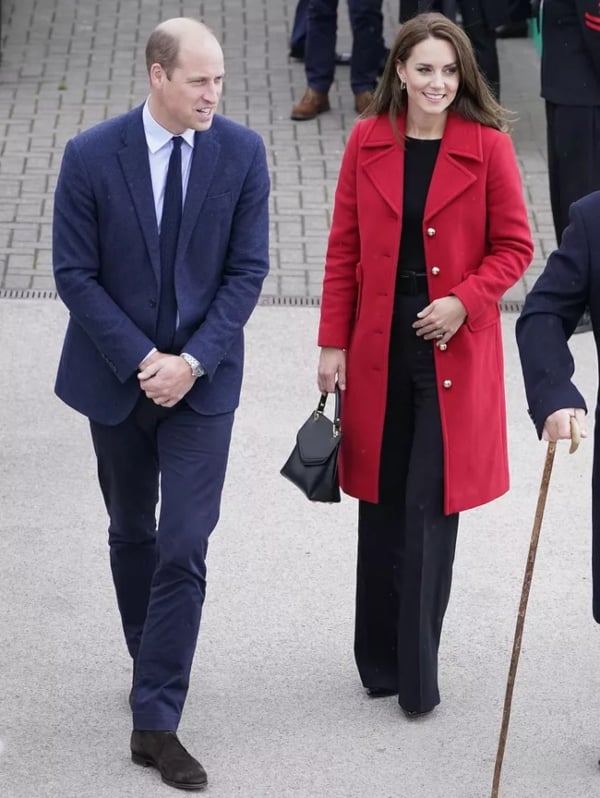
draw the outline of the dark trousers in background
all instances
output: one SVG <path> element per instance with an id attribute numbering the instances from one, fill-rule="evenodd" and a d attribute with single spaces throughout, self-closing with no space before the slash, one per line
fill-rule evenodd
<path id="1" fill-rule="evenodd" d="M 350 84 L 354 94 L 374 90 L 377 84 L 378 72 L 384 53 L 382 6 L 382 0 L 348 0 L 348 9 L 352 34 L 352 43 L 350 73 Z M 305 69 L 308 87 L 323 94 L 328 92 L 334 80 L 337 27 L 338 0 L 308 0 L 307 19 L 307 32 L 305 46 Z"/>
<path id="2" fill-rule="evenodd" d="M 462 25 L 473 46 L 479 67 L 498 100 L 500 96 L 500 73 L 497 46 L 497 37 L 495 29 L 489 26 L 482 12 L 480 3 L 473 0 L 458 0 L 458 6 L 462 20 Z"/>
<path id="3" fill-rule="evenodd" d="M 106 426 L 90 421 L 91 432 L 98 463 L 99 481 L 110 520 L 109 531 L 110 563 L 127 646 L 134 664 L 133 720 L 135 729 L 176 731 L 186 697 L 199 628 L 206 583 L 206 556 L 209 536 L 217 523 L 230 442 L 233 413 L 214 416 L 200 416 L 183 401 L 173 408 L 162 408 L 142 396 L 131 415 L 118 426 Z M 155 512 L 159 494 L 159 477 L 161 504 L 157 530 Z"/>
<path id="4" fill-rule="evenodd" d="M 548 168 L 551 206 L 557 242 L 559 244 L 564 230 L 569 224 L 569 207 L 576 200 L 592 192 L 600 189 L 600 106 L 567 106 L 546 102 Z"/>
<path id="5" fill-rule="evenodd" d="M 307 13 L 309 0 L 298 0 L 295 11 L 290 40 L 290 50 L 300 50 L 304 53 L 307 24 Z"/>
<path id="6" fill-rule="evenodd" d="M 365 687 L 379 687 L 398 690 L 400 704 L 406 711 L 428 711 L 440 702 L 437 673 L 438 653 L 443 619 L 449 600 L 459 515 L 446 516 L 443 512 L 443 444 L 432 347 L 432 342 L 417 338 L 411 324 L 428 301 L 426 294 L 398 297 L 393 326 L 386 416 L 380 475 L 380 504 L 359 501 L 358 550 L 355 640 L 355 656 L 360 676 Z"/>
<path id="7" fill-rule="evenodd" d="M 400 0 L 399 5 L 399 21 L 402 22 L 419 13 L 430 11 L 442 13 L 454 20 L 455 16 L 457 0 Z"/>
<path id="8" fill-rule="evenodd" d="M 509 7 L 510 21 L 515 22 L 521 22 L 531 17 L 531 0 L 511 0 Z"/>

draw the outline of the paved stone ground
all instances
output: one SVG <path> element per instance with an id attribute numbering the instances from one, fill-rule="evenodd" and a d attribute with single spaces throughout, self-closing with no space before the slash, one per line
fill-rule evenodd
<path id="1" fill-rule="evenodd" d="M 222 112 L 260 131 L 267 144 L 272 176 L 272 268 L 263 292 L 270 297 L 319 297 L 324 253 L 340 157 L 347 135 L 355 118 L 347 68 L 339 68 L 331 94 L 332 110 L 315 121 L 296 123 L 289 121 L 289 110 L 304 88 L 304 65 L 288 60 L 287 44 L 295 3 L 291 0 L 211 0 L 191 2 L 172 0 L 3 0 L 3 59 L 0 68 L 0 254 L 0 291 L 15 293 L 52 291 L 51 256 L 52 194 L 64 144 L 76 132 L 143 101 L 148 87 L 142 53 L 148 33 L 159 20 L 182 14 L 201 16 L 212 26 L 225 48 L 227 75 Z M 545 159 L 543 105 L 538 96 L 539 63 L 531 40 L 510 40 L 500 43 L 504 103 L 518 114 L 514 134 L 536 245 L 535 260 L 524 278 L 505 298 L 518 302 L 536 277 L 554 241 L 549 208 Z M 396 29 L 397 0 L 384 0 L 386 36 L 389 43 Z M 346 14 L 340 14 L 339 49 L 348 50 L 350 39 Z"/>

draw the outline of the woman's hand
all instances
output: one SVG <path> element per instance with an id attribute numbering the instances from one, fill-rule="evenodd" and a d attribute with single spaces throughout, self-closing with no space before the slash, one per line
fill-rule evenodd
<path id="1" fill-rule="evenodd" d="M 467 312 L 461 300 L 455 296 L 446 296 L 433 301 L 417 314 L 417 320 L 412 325 L 417 335 L 429 340 L 435 339 L 441 344 L 446 344 L 457 331 L 466 319 Z"/>
<path id="2" fill-rule="evenodd" d="M 343 349 L 331 347 L 322 347 L 319 360 L 318 369 L 318 384 L 319 390 L 323 393 L 333 393 L 335 390 L 336 378 L 340 390 L 345 390 L 346 386 L 346 355 Z"/>

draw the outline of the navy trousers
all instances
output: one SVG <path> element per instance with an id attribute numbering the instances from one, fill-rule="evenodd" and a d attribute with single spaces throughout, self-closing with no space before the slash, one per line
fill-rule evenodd
<path id="1" fill-rule="evenodd" d="M 233 413 L 211 416 L 198 415 L 183 401 L 173 408 L 161 408 L 142 395 L 135 409 L 125 421 L 115 426 L 106 426 L 90 421 L 92 439 L 97 458 L 99 482 L 109 517 L 109 543 L 111 568 L 126 642 L 134 667 L 133 724 L 135 729 L 175 731 L 178 726 L 187 692 L 206 588 L 206 556 L 209 536 L 217 523 L 230 443 Z M 156 510 L 160 483 L 160 517 L 156 525 Z"/>
<path id="2" fill-rule="evenodd" d="M 355 635 L 355 658 L 363 686 L 398 690 L 400 706 L 409 711 L 426 712 L 439 703 L 438 674 L 438 653 L 443 619 L 449 599 L 459 514 L 445 516 L 443 510 L 443 444 L 432 347 L 433 343 L 417 337 L 411 326 L 418 312 L 429 302 L 426 294 L 397 297 L 389 360 L 389 381 L 380 473 L 380 503 L 359 502 L 358 549 Z"/>
<path id="3" fill-rule="evenodd" d="M 307 27 L 307 16 L 309 0 L 298 0 L 296 7 L 290 38 L 290 49 L 300 49 L 304 52 Z"/>
<path id="4" fill-rule="evenodd" d="M 348 8 L 353 39 L 352 44 L 350 72 L 350 82 L 352 90 L 355 94 L 374 90 L 377 83 L 378 73 L 385 51 L 383 36 L 382 0 L 348 0 Z M 334 81 L 338 0 L 308 0 L 307 17 L 307 29 L 305 47 L 305 68 L 307 83 L 310 88 L 321 93 L 327 93 Z"/>

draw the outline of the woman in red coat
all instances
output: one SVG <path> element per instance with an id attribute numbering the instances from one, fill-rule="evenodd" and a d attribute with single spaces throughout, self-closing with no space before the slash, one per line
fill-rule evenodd
<path id="1" fill-rule="evenodd" d="M 359 499 L 355 656 L 363 684 L 371 697 L 396 694 L 408 716 L 428 713 L 438 704 L 437 661 L 442 622 L 449 597 L 459 512 L 492 500 L 509 489 L 502 344 L 498 301 L 529 265 L 533 250 L 518 168 L 503 111 L 480 76 L 469 40 L 461 29 L 439 13 L 421 14 L 401 26 L 372 105 L 352 130 L 342 162 L 327 253 L 320 324 L 319 389 L 332 392 L 336 381 L 344 391 L 339 479 L 345 492 Z"/>

